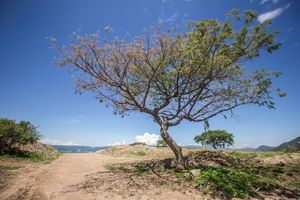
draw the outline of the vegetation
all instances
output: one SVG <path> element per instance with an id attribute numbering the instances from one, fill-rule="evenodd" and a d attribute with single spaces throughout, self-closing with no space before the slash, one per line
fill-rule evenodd
<path id="1" fill-rule="evenodd" d="M 20 168 L 16 166 L 1 166 L 0 164 L 0 171 L 3 170 L 1 171 L 8 170 L 14 170 Z"/>
<path id="2" fill-rule="evenodd" d="M 22 160 L 35 161 L 48 161 L 46 162 L 52 161 L 58 158 L 63 154 L 58 152 L 57 151 L 48 149 L 41 152 L 29 152 L 21 154 L 5 155 L 1 155 L 0 158 L 0 162 L 3 158 L 5 160 L 6 158 L 13 159 Z"/>
<path id="3" fill-rule="evenodd" d="M 127 169 L 123 166 L 125 165 L 119 164 L 107 164 L 109 165 L 105 165 L 105 168 L 110 171 L 112 172 L 123 171 Z"/>
<path id="4" fill-rule="evenodd" d="M 144 156 L 147 154 L 143 151 L 137 151 L 135 152 L 131 152 L 130 154 L 134 156 Z"/>
<path id="5" fill-rule="evenodd" d="M 233 135 L 224 130 L 209 130 L 195 137 L 194 140 L 196 143 L 200 143 L 205 146 L 208 145 L 212 146 L 215 149 L 217 149 L 217 147 L 221 147 L 223 148 L 227 146 L 233 145 L 234 141 L 233 139 Z"/>
<path id="6" fill-rule="evenodd" d="M 282 144 L 277 147 L 271 150 L 278 151 L 293 152 L 300 152 L 300 137 L 298 137 L 288 142 Z"/>
<path id="7" fill-rule="evenodd" d="M 147 145 L 145 143 L 141 142 L 135 142 L 131 144 L 130 145 L 130 146 L 141 145 Z"/>
<path id="8" fill-rule="evenodd" d="M 35 143 L 39 140 L 41 136 L 37 130 L 36 126 L 27 121 L 20 121 L 18 124 L 16 121 L 5 118 L 1 118 L 0 121 L 0 154 L 7 153 L 16 153 L 17 149 L 17 145 L 22 145 Z"/>
<path id="9" fill-rule="evenodd" d="M 165 141 L 163 140 L 158 140 L 156 146 L 159 147 L 167 147 L 167 145 Z"/>
<path id="10" fill-rule="evenodd" d="M 178 171 L 174 166 L 167 164 L 170 159 L 163 160 L 158 162 L 152 161 L 144 163 L 135 164 L 131 166 L 124 164 L 121 171 L 134 174 L 140 171 L 142 175 L 149 175 L 153 180 L 153 176 L 157 175 L 158 179 L 162 178 L 163 185 L 172 184 L 172 181 L 185 186 L 194 188 L 196 186 L 199 190 L 205 194 L 209 194 L 213 198 L 219 199 L 246 198 L 258 198 L 262 194 L 270 194 L 274 192 L 285 195 L 284 192 L 289 191 L 289 196 L 281 196 L 287 198 L 294 198 L 299 196 L 300 167 L 296 160 L 292 165 L 285 164 L 281 165 L 264 163 L 256 161 L 266 159 L 264 158 L 259 158 L 261 153 L 246 153 L 237 151 L 227 152 L 211 151 L 206 150 L 192 153 L 187 156 L 187 164 L 185 169 Z M 286 154 L 282 154 L 283 158 L 285 159 Z"/>
<path id="11" fill-rule="evenodd" d="M 62 153 L 54 152 L 33 152 L 35 153 L 30 153 L 28 154 L 24 157 L 23 158 L 27 160 L 36 161 L 50 161 L 54 160 L 58 158 L 62 155 Z"/>
<path id="12" fill-rule="evenodd" d="M 184 120 L 195 122 L 204 122 L 213 117 L 220 114 L 225 114 L 242 105 L 250 104 L 275 108 L 271 93 L 272 77 L 277 77 L 281 74 L 277 72 L 271 72 L 261 69 L 252 72 L 243 66 L 245 62 L 260 56 L 263 50 L 271 53 L 281 45 L 275 41 L 276 31 L 270 31 L 269 26 L 272 20 L 267 20 L 262 23 L 256 24 L 257 15 L 254 11 L 248 10 L 241 14 L 235 9 L 226 16 L 226 20 L 222 23 L 216 20 L 211 19 L 190 23 L 188 32 L 182 33 L 176 33 L 171 30 L 164 32 L 156 28 L 139 37 L 134 37 L 130 43 L 125 39 L 102 37 L 97 33 L 89 34 L 79 33 L 72 36 L 69 45 L 60 47 L 54 44 L 53 47 L 57 49 L 60 56 L 58 63 L 60 67 L 69 66 L 77 79 L 77 92 L 91 91 L 95 93 L 100 102 L 104 102 L 113 107 L 115 114 L 125 115 L 132 111 L 145 113 L 153 118 L 160 127 L 161 136 L 175 154 L 179 169 L 184 168 L 185 162 L 181 147 L 173 140 L 168 131 L 169 127 L 177 126 Z M 280 97 L 286 95 L 282 91 L 277 90 Z"/>
<path id="13" fill-rule="evenodd" d="M 16 159 L 36 161 L 50 161 L 55 159 L 59 157 L 60 155 L 56 150 L 49 146 L 44 144 L 37 143 L 41 136 L 37 129 L 37 127 L 27 121 L 23 121 L 17 122 L 13 120 L 5 118 L 0 118 L 0 159 L 3 159 L 7 157 Z"/>
<path id="14" fill-rule="evenodd" d="M 300 189 L 300 182 L 297 182 L 293 181 L 295 182 L 290 182 L 289 185 L 293 187 L 298 188 Z"/>

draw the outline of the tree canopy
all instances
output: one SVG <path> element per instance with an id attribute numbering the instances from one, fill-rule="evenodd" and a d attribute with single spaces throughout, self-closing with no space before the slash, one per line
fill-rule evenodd
<path id="1" fill-rule="evenodd" d="M 200 143 L 205 146 L 210 145 L 208 146 L 212 146 L 215 149 L 219 148 L 217 147 L 222 147 L 222 148 L 233 145 L 234 141 L 234 136 L 230 133 L 224 130 L 210 130 L 202 133 L 202 134 L 195 137 L 194 140 L 196 143 Z"/>
<path id="2" fill-rule="evenodd" d="M 18 124 L 16 121 L 5 118 L 1 118 L 0 121 L 0 153 L 13 153 L 15 146 L 16 145 L 20 145 L 37 142 L 39 140 L 41 136 L 34 125 L 27 121 L 20 121 Z"/>
<path id="3" fill-rule="evenodd" d="M 161 139 L 159 140 L 157 140 L 157 142 L 156 146 L 159 147 L 167 147 L 167 145 L 165 141 Z"/>
<path id="4" fill-rule="evenodd" d="M 185 32 L 178 32 L 171 30 L 165 32 L 159 28 L 154 28 L 142 35 L 134 37 L 131 41 L 117 37 L 110 39 L 97 33 L 93 34 L 78 33 L 70 37 L 69 45 L 60 47 L 54 44 L 59 53 L 60 57 L 58 65 L 62 67 L 67 66 L 77 79 L 77 92 L 92 91 L 100 101 L 112 106 L 115 113 L 123 116 L 131 111 L 138 111 L 150 115 L 160 125 L 162 137 L 175 153 L 178 161 L 178 156 L 182 157 L 181 149 L 170 136 L 167 131 L 169 127 L 178 125 L 184 120 L 195 122 L 203 122 L 219 114 L 224 113 L 242 105 L 250 104 L 275 108 L 271 93 L 272 77 L 279 76 L 280 72 L 273 72 L 262 69 L 253 70 L 244 68 L 244 63 L 261 55 L 263 50 L 271 53 L 281 45 L 275 41 L 276 31 L 272 31 L 267 27 L 271 24 L 271 20 L 267 20 L 262 23 L 257 24 L 256 20 L 257 16 L 254 11 L 248 10 L 241 14 L 238 10 L 234 9 L 227 15 L 224 22 L 211 19 L 189 23 L 189 30 Z"/>

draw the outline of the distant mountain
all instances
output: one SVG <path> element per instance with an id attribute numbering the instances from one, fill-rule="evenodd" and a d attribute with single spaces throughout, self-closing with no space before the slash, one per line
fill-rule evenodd
<path id="1" fill-rule="evenodd" d="M 300 136 L 288 142 L 284 143 L 283 143 L 277 147 L 276 147 L 272 150 L 277 151 L 300 151 Z"/>
<path id="2" fill-rule="evenodd" d="M 259 146 L 259 147 L 254 150 L 256 151 L 270 151 L 274 149 L 276 147 L 273 147 L 265 145 L 263 145 Z"/>
<path id="3" fill-rule="evenodd" d="M 223 148 L 217 148 L 220 150 L 234 150 L 249 151 L 254 151 L 256 148 L 247 147 L 243 148 L 230 148 L 227 147 Z M 213 148 L 209 146 L 205 147 L 204 147 L 197 145 L 186 145 L 188 146 L 183 146 L 184 148 L 193 149 L 203 148 L 206 149 L 213 149 Z"/>
<path id="4" fill-rule="evenodd" d="M 50 145 L 59 151 L 65 153 L 82 153 L 95 152 L 101 150 L 105 150 L 109 148 L 109 146 L 97 147 L 84 146 L 70 145 Z"/>
<path id="5" fill-rule="evenodd" d="M 255 151 L 255 148 L 249 147 L 246 147 L 237 149 L 235 150 L 248 151 Z"/>
<path id="6" fill-rule="evenodd" d="M 183 146 L 183 148 L 192 149 L 203 148 L 201 146 L 197 145 L 185 145 L 187 146 Z"/>

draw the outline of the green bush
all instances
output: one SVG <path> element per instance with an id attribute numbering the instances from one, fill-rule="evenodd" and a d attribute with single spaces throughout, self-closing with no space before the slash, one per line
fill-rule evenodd
<path id="1" fill-rule="evenodd" d="M 204 191 L 212 191 L 219 190 L 225 192 L 228 196 L 232 197 L 243 198 L 253 196 L 258 188 L 275 188 L 279 186 L 280 182 L 276 174 L 281 173 L 281 171 L 276 168 L 264 168 L 258 169 L 246 167 L 222 167 L 218 168 L 208 168 L 202 169 L 200 175 L 194 179 L 199 187 L 204 189 Z"/>
<path id="2" fill-rule="evenodd" d="M 147 145 L 145 143 L 141 142 L 135 142 L 131 144 L 130 145 L 130 146 L 141 145 Z"/>
<path id="3" fill-rule="evenodd" d="M 37 142 L 40 138 L 41 136 L 34 125 L 27 121 L 20 121 L 18 124 L 15 120 L 11 120 L 6 118 L 1 118 L 0 121 L 0 153 L 14 153 L 16 150 L 16 145 L 22 145 Z"/>
<path id="4" fill-rule="evenodd" d="M 256 181 L 257 180 L 257 176 L 255 174 L 248 170 L 235 168 L 211 168 L 204 170 L 201 172 L 201 176 L 198 178 L 197 182 L 199 187 L 206 187 L 210 185 L 212 187 L 222 190 L 226 192 L 231 196 L 241 198 L 243 198 L 252 192 L 252 187 Z"/>
<path id="5" fill-rule="evenodd" d="M 162 140 L 158 140 L 156 146 L 159 147 L 167 147 L 167 145 L 165 141 L 161 139 Z"/>

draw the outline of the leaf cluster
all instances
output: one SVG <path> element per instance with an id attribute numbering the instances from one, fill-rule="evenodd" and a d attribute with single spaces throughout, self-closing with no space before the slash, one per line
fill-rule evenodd
<path id="1" fill-rule="evenodd" d="M 161 125 L 163 120 L 168 127 L 180 124 L 182 120 L 197 122 L 205 121 L 219 114 L 229 111 L 246 104 L 254 104 L 271 108 L 275 107 L 271 94 L 272 78 L 281 75 L 277 72 L 270 72 L 262 69 L 252 72 L 244 67 L 244 63 L 260 56 L 264 50 L 270 53 L 279 48 L 280 44 L 274 40 L 279 31 L 270 31 L 271 19 L 257 25 L 256 21 L 257 15 L 253 10 L 248 10 L 243 13 L 234 8 L 226 17 L 225 23 L 211 19 L 193 22 L 189 23 L 189 31 L 182 33 L 171 31 L 163 32 L 158 26 L 142 35 L 135 37 L 130 41 L 116 37 L 112 39 L 103 36 L 99 33 L 91 34 L 77 33 L 72 36 L 68 46 L 59 47 L 55 46 L 60 56 L 58 63 L 60 67 L 68 66 L 71 72 L 77 79 L 77 92 L 92 91 L 100 101 L 112 106 L 115 114 L 119 114 L 123 116 L 131 111 L 139 111 L 151 115 L 155 121 Z M 279 96 L 285 96 L 284 92 L 277 90 Z"/>
<path id="2" fill-rule="evenodd" d="M 9 119 L 5 118 L 1 118 L 0 121 L 0 152 L 3 153 L 13 153 L 16 147 L 16 145 L 20 145 L 37 142 L 40 138 L 41 136 L 37 129 L 37 127 L 27 121 L 21 121 L 18 123 L 14 120 Z"/>

